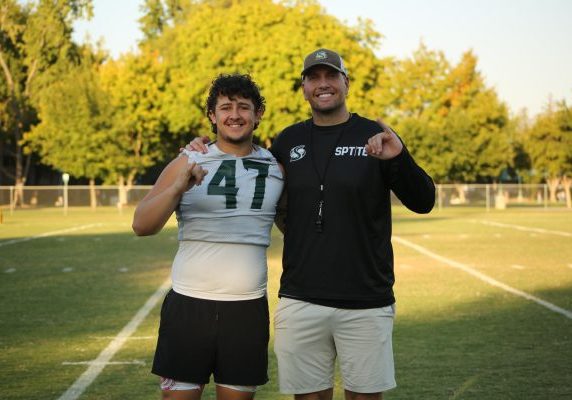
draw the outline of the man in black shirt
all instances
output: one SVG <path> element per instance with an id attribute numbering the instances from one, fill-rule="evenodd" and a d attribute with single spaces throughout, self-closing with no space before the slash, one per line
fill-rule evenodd
<path id="1" fill-rule="evenodd" d="M 348 73 L 340 56 L 329 49 L 318 49 L 305 58 L 302 74 L 303 93 L 312 110 L 312 118 L 286 128 L 274 141 L 271 151 L 286 170 L 286 215 L 281 226 L 284 232 L 283 271 L 279 294 L 280 300 L 275 316 L 275 351 L 278 359 L 280 388 L 283 393 L 294 394 L 297 400 L 332 399 L 335 358 L 339 359 L 347 399 L 382 399 L 382 392 L 395 387 L 391 337 L 395 307 L 393 253 L 391 242 L 391 216 L 390 191 L 394 192 L 406 207 L 417 213 L 428 213 L 435 203 L 435 188 L 431 179 L 414 161 L 395 132 L 385 125 L 349 112 L 346 105 L 349 83 Z"/>

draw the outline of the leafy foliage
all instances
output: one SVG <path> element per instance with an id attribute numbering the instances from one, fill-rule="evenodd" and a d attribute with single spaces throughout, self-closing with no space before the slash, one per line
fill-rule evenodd
<path id="1" fill-rule="evenodd" d="M 109 138 L 111 107 L 107 94 L 101 88 L 96 64 L 88 56 L 82 64 L 69 70 L 60 80 L 52 83 L 39 97 L 40 123 L 24 136 L 31 149 L 39 154 L 43 162 L 76 177 L 85 177 L 93 180 L 102 177 L 108 155 L 105 150 Z"/>
<path id="2" fill-rule="evenodd" d="M 143 52 L 137 56 L 128 54 L 117 61 L 111 61 L 105 64 L 101 70 L 102 87 L 109 99 L 111 106 L 110 128 L 108 132 L 108 139 L 102 149 L 106 156 L 106 179 L 115 182 L 122 178 L 130 185 L 136 176 L 166 157 L 173 154 L 175 150 L 171 144 L 173 140 L 167 131 L 161 101 L 166 81 L 164 70 L 156 54 L 149 52 Z"/>
<path id="3" fill-rule="evenodd" d="M 71 41 L 72 23 L 75 19 L 91 15 L 91 0 L 40 0 L 36 2 L 23 3 L 15 0 L 3 0 L 0 4 L 0 65 L 4 79 L 0 85 L 0 107 L 2 114 L 0 132 L 0 153 L 4 154 L 2 147 L 7 146 L 14 159 L 14 171 L 3 171 L 18 184 L 24 184 L 25 178 L 21 141 L 24 133 L 29 131 L 38 121 L 36 108 L 43 91 L 54 82 L 58 80 L 69 70 L 69 66 L 77 63 L 79 55 L 78 47 Z"/>
<path id="4" fill-rule="evenodd" d="M 477 58 L 470 52 L 465 53 L 457 66 L 451 66 L 442 53 L 430 51 L 422 44 L 410 60 L 406 60 L 396 65 L 392 102 L 386 112 L 390 120 L 402 134 L 412 152 L 438 182 L 466 182 L 496 179 L 504 168 L 512 162 L 512 152 L 506 131 L 509 119 L 506 106 L 500 102 L 495 92 L 486 86 L 483 79 L 477 69 Z"/>
<path id="5" fill-rule="evenodd" d="M 0 63 L 5 79 L 0 81 L 0 166 L 7 147 L 12 148 L 17 166 L 15 176 L 24 177 L 21 144 L 25 132 L 25 144 L 38 153 L 43 162 L 78 177 L 130 184 L 149 168 L 176 155 L 176 148 L 196 135 L 210 134 L 210 125 L 205 115 L 204 103 L 211 81 L 220 73 L 249 73 L 260 86 L 267 101 L 266 113 L 255 134 L 266 145 L 286 126 L 309 117 L 311 112 L 300 92 L 302 60 L 305 55 L 319 47 L 331 48 L 343 55 L 350 72 L 349 110 L 371 118 L 380 117 L 399 133 L 416 159 L 439 182 L 494 182 L 507 167 L 520 169 L 533 168 L 541 173 L 536 176 L 554 177 L 566 182 L 570 174 L 570 109 L 560 104 L 540 116 L 530 129 L 525 116 L 510 117 L 507 108 L 479 72 L 477 56 L 469 51 L 453 66 L 441 52 L 429 49 L 423 44 L 407 59 L 378 58 L 375 53 L 383 37 L 368 19 L 359 20 L 356 26 L 350 26 L 327 14 L 316 0 L 146 0 L 142 7 L 144 14 L 140 21 L 144 37 L 136 53 L 123 55 L 117 60 L 106 60 L 100 50 L 75 45 L 70 39 L 73 20 L 91 14 L 91 2 L 87 0 L 41 0 L 25 3 L 14 0 L 3 0 L 0 7 Z"/>
<path id="6" fill-rule="evenodd" d="M 171 132 L 205 134 L 211 131 L 204 115 L 203 104 L 208 87 L 217 74 L 233 72 L 250 73 L 261 87 L 267 100 L 267 112 L 256 134 L 266 142 L 287 125 L 308 117 L 308 110 L 303 98 L 299 93 L 301 64 L 304 55 L 318 47 L 328 46 L 348 55 L 346 62 L 353 66 L 351 106 L 357 109 L 371 108 L 371 103 L 364 94 L 373 87 L 380 64 L 372 52 L 379 35 L 366 23 L 355 29 L 347 27 L 336 19 L 326 14 L 317 3 L 309 1 L 297 3 L 295 7 L 267 0 L 244 0 L 229 2 L 205 2 L 193 8 L 180 23 L 166 29 L 163 34 L 153 45 L 159 50 L 169 75 L 169 83 L 166 90 L 166 116 Z M 212 3 L 225 3 L 216 6 Z"/>
<path id="7" fill-rule="evenodd" d="M 536 171 L 549 178 L 557 178 L 565 175 L 572 176 L 572 111 L 564 101 L 555 104 L 549 103 L 544 112 L 540 114 L 531 128 L 528 133 L 525 146 L 531 159 L 532 166 Z"/>

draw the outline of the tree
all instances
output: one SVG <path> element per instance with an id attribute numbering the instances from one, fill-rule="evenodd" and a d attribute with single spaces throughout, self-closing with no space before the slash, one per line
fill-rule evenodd
<path id="1" fill-rule="evenodd" d="M 118 182 L 121 189 L 119 204 L 125 204 L 127 200 L 127 192 L 131 187 L 136 176 L 165 158 L 172 157 L 179 145 L 168 132 L 161 101 L 165 99 L 163 93 L 166 83 L 165 71 L 156 52 L 147 51 L 144 47 L 138 55 L 124 55 L 119 60 L 106 63 L 101 70 L 102 88 L 107 94 L 112 110 L 109 122 L 110 126 L 109 138 L 102 150 L 106 155 L 106 181 Z"/>
<path id="2" fill-rule="evenodd" d="M 430 50 L 422 43 L 409 59 L 393 61 L 388 69 L 389 80 L 387 93 L 388 97 L 388 104 L 383 110 L 383 117 L 402 136 L 410 151 L 420 163 L 426 166 L 428 173 L 438 181 L 448 181 L 452 165 L 459 165 L 458 154 L 454 154 L 454 142 L 459 138 L 448 134 L 443 128 L 445 115 L 440 110 L 443 106 L 447 88 L 445 82 L 451 68 L 443 53 Z"/>
<path id="3" fill-rule="evenodd" d="M 394 87 L 390 104 L 387 109 L 387 117 L 403 136 L 410 150 L 421 163 L 427 166 L 428 171 L 436 181 L 456 183 L 460 201 L 464 201 L 463 183 L 495 180 L 503 168 L 512 163 L 512 152 L 510 143 L 505 131 L 508 125 L 508 113 L 505 105 L 500 102 L 494 90 L 486 87 L 483 79 L 477 69 L 477 59 L 472 52 L 465 53 L 457 65 L 451 66 L 442 53 L 430 51 L 422 43 L 411 59 L 395 63 L 392 69 Z"/>
<path id="4" fill-rule="evenodd" d="M 572 175 L 572 110 L 562 101 L 555 104 L 550 101 L 544 111 L 538 115 L 527 136 L 525 147 L 530 157 L 532 168 L 543 176 L 547 182 L 550 193 L 550 201 L 556 202 L 556 192 L 560 182 L 564 185 L 566 194 L 567 206 L 572 207 L 570 196 L 570 190 Z"/>
<path id="5" fill-rule="evenodd" d="M 565 101 L 562 101 L 559 106 L 558 117 L 560 131 L 562 132 L 564 150 L 567 154 L 562 165 L 562 178 L 561 182 L 564 188 L 566 199 L 567 208 L 572 208 L 572 129 L 572 109 L 568 107 Z"/>
<path id="6" fill-rule="evenodd" d="M 143 42 L 155 39 L 160 36 L 166 27 L 173 24 L 176 19 L 192 6 L 193 2 L 181 0 L 146 0 L 141 8 L 143 15 L 139 20 L 140 26 L 145 38 Z"/>
<path id="7" fill-rule="evenodd" d="M 520 181 L 532 181 L 535 179 L 531 174 L 531 160 L 525 148 L 526 144 L 526 137 L 527 133 L 530 129 L 531 124 L 531 120 L 526 109 L 522 109 L 516 114 L 511 117 L 506 131 L 510 142 L 514 152 L 513 164 Z"/>
<path id="8" fill-rule="evenodd" d="M 44 163 L 78 178 L 84 177 L 89 179 L 91 191 L 91 206 L 96 207 L 95 182 L 96 178 L 104 178 L 108 159 L 105 149 L 109 147 L 111 126 L 111 104 L 99 81 L 98 69 L 102 59 L 93 56 L 90 50 L 86 48 L 82 64 L 73 68 L 58 81 L 51 84 L 40 94 L 38 102 L 39 115 L 41 122 L 25 135 L 25 142 L 30 150 L 37 152 Z"/>
<path id="9" fill-rule="evenodd" d="M 210 134 L 210 125 L 204 111 L 206 93 L 213 79 L 220 73 L 250 73 L 259 84 L 267 100 L 267 110 L 255 135 L 266 144 L 285 126 L 310 117 L 310 111 L 300 92 L 302 61 L 305 55 L 319 47 L 329 47 L 343 55 L 350 69 L 350 92 L 348 103 L 350 110 L 371 118 L 382 117 L 402 135 L 412 153 L 439 182 L 495 181 L 502 169 L 513 162 L 506 108 L 493 89 L 487 87 L 477 68 L 477 58 L 468 51 L 457 65 L 451 65 L 442 53 L 421 46 L 409 60 L 378 59 L 374 53 L 382 37 L 368 20 L 359 20 L 356 26 L 350 27 L 331 16 L 314 0 L 146 0 L 143 6 L 145 13 L 140 22 L 145 35 L 137 53 L 124 55 L 119 60 L 104 62 L 93 52 L 91 62 L 69 39 L 69 22 L 90 5 L 88 1 L 41 0 L 38 5 L 59 7 L 61 19 L 48 25 L 60 28 L 60 42 L 53 41 L 42 68 L 37 67 L 16 44 L 13 59 L 20 63 L 18 82 L 26 82 L 29 70 L 35 70 L 28 97 L 7 96 L 9 85 L 0 83 L 0 99 L 18 99 L 16 111 L 30 110 L 28 126 L 22 125 L 15 111 L 1 116 L 12 124 L 3 124 L 1 134 L 5 127 L 25 126 L 19 131 L 26 132 L 41 120 L 39 126 L 26 136 L 26 143 L 51 165 L 71 170 L 63 155 L 55 156 L 58 151 L 41 142 L 53 137 L 56 143 L 78 146 L 78 154 L 87 149 L 105 157 L 91 159 L 90 166 L 79 167 L 74 175 L 116 182 L 127 189 L 147 168 L 176 154 L 176 148 L 194 135 Z M 17 32 L 28 32 L 27 21 L 40 7 L 22 7 L 14 0 L 9 0 L 11 20 Z M 73 136 L 83 130 L 95 138 L 95 142 L 83 143 Z M 76 117 L 66 116 L 65 107 L 76 112 Z M 12 102 L 0 101 L 0 109 L 6 109 Z M 3 28 L 2 44 L 11 31 Z M 126 190 L 121 192 L 120 204 L 126 200 Z M 28 43 L 22 38 L 8 43 Z M 74 87 L 74 78 L 82 83 Z"/>
<path id="10" fill-rule="evenodd" d="M 351 73 L 352 87 L 349 102 L 353 110 L 366 114 L 378 115 L 375 105 L 367 95 L 375 89 L 383 65 L 373 53 L 380 35 L 373 30 L 370 22 L 363 21 L 356 28 L 349 28 L 336 19 L 330 16 L 314 1 L 276 2 L 269 0 L 236 0 L 232 1 L 211 1 L 197 2 L 180 16 L 173 25 L 162 25 L 163 34 L 149 43 L 159 53 L 168 74 L 168 81 L 164 95 L 165 114 L 169 130 L 179 135 L 210 133 L 210 126 L 204 114 L 203 104 L 209 85 L 217 74 L 235 72 L 250 73 L 261 87 L 267 100 L 267 109 L 260 127 L 255 133 L 262 141 L 269 142 L 284 126 L 309 117 L 309 110 L 300 93 L 300 75 L 303 57 L 319 46 L 329 46 L 347 56 L 346 62 L 352 66 Z"/>
<path id="11" fill-rule="evenodd" d="M 507 107 L 499 100 L 495 90 L 487 88 L 481 75 L 477 68 L 477 57 L 471 52 L 466 52 L 459 63 L 451 72 L 449 76 L 448 89 L 445 102 L 445 109 L 449 111 L 448 115 L 443 111 L 446 117 L 456 113 L 462 115 L 471 122 L 470 127 L 466 141 L 472 143 L 474 163 L 472 167 L 472 176 L 466 177 L 473 181 L 486 180 L 496 180 L 502 170 L 512 163 L 513 153 L 506 130 L 508 126 L 509 117 Z M 453 129 L 452 134 L 456 133 Z"/>
<path id="12" fill-rule="evenodd" d="M 78 53 L 71 40 L 72 21 L 91 14 L 91 0 L 43 0 L 25 3 L 15 0 L 3 0 L 0 6 L 0 66 L 5 80 L 0 89 L 0 108 L 4 111 L 2 119 L 0 150 L 4 149 L 14 160 L 14 171 L 4 171 L 19 187 L 25 183 L 26 177 L 21 141 L 25 132 L 29 131 L 37 122 L 36 104 L 42 90 L 60 77 L 70 63 L 77 61 Z"/>

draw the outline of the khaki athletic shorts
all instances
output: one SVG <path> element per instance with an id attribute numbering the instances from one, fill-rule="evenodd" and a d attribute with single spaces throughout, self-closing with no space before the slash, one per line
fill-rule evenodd
<path id="1" fill-rule="evenodd" d="M 374 393 L 383 392 L 396 387 L 392 343 L 392 332 L 395 313 L 395 305 L 380 308 L 355 310 L 333 308 L 282 297 L 277 307 L 274 320 L 275 332 L 275 341 L 274 348 L 278 361 L 278 370 L 280 391 L 285 394 L 299 394 L 316 392 L 333 387 L 335 359 L 339 358 L 340 369 L 343 379 L 344 389 L 359 393 Z"/>

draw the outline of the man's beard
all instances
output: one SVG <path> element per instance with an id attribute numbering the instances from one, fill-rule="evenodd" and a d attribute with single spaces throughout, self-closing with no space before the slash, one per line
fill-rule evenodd
<path id="1" fill-rule="evenodd" d="M 251 141 L 251 135 L 250 135 L 239 138 L 235 138 L 229 137 L 226 138 L 227 141 L 233 144 L 243 144 L 243 143 Z"/>
<path id="2" fill-rule="evenodd" d="M 316 104 L 312 104 L 312 102 L 310 102 L 310 106 L 311 106 L 313 112 L 319 113 L 325 115 L 329 115 L 334 114 L 344 107 L 344 101 L 339 101 L 339 102 L 325 108 L 321 108 Z"/>
<path id="3" fill-rule="evenodd" d="M 252 139 L 252 134 L 248 134 L 237 138 L 226 134 L 220 134 L 225 137 L 224 138 L 225 141 L 232 144 L 238 145 L 242 144 L 246 142 L 250 142 Z"/>

